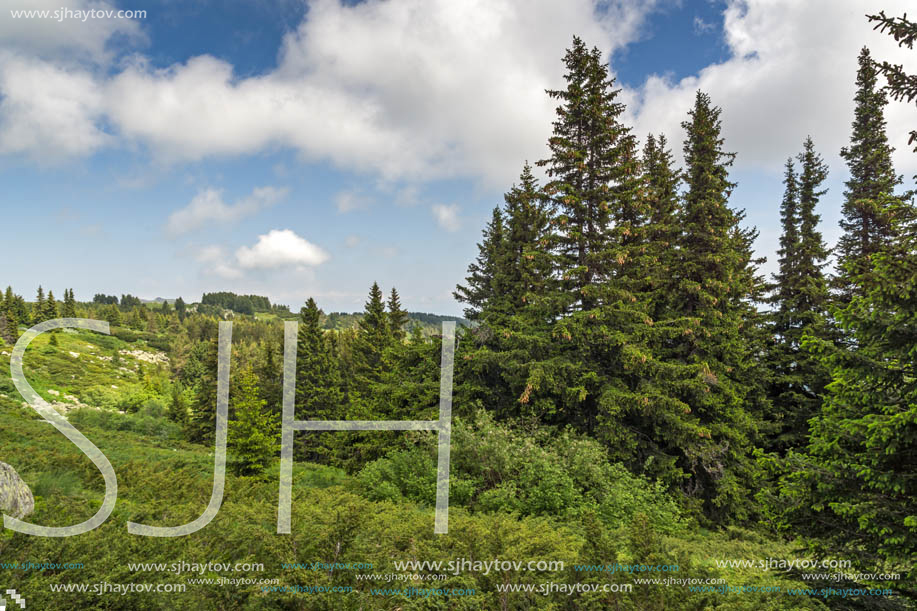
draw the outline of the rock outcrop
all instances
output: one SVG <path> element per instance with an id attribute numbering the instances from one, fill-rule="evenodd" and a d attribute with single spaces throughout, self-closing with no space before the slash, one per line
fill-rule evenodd
<path id="1" fill-rule="evenodd" d="M 0 461 L 0 509 L 5 514 L 20 519 L 34 512 L 34 499 L 31 491 L 28 486 L 19 476 L 13 467 Z"/>

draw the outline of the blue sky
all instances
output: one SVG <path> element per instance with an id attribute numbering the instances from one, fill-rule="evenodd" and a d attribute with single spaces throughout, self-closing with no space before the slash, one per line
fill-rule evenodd
<path id="1" fill-rule="evenodd" d="M 913 65 L 912 58 L 872 31 L 864 17 L 868 2 L 694 1 L 447 2 L 399 0 L 342 3 L 337 0 L 256 2 L 213 1 L 107 2 L 109 10 L 146 10 L 141 19 L 13 19 L 10 9 L 60 9 L 60 2 L 1 0 L 0 23 L 0 198 L 8 255 L 0 282 L 31 298 L 39 283 L 59 293 L 72 286 L 81 300 L 97 292 L 197 300 L 205 290 L 255 292 L 295 307 L 312 295 L 326 311 L 361 309 L 370 283 L 398 288 L 408 309 L 459 315 L 451 292 L 474 256 L 482 225 L 527 160 L 543 158 L 554 107 L 542 90 L 562 86 L 561 56 L 574 33 L 607 53 L 637 136 L 665 131 L 675 152 L 681 149 L 680 125 L 699 86 L 722 106 L 726 146 L 738 153 L 733 202 L 761 232 L 757 247 L 772 272 L 779 229 L 780 171 L 784 158 L 797 153 L 808 133 L 831 166 L 830 190 L 822 205 L 824 236 L 834 241 L 845 172 L 837 153 L 848 137 L 857 50 L 866 43 L 880 57 Z M 916 121 L 914 108 L 892 104 L 887 115 L 896 138 Z M 910 177 L 917 167 L 902 138 L 896 139 L 898 170 Z M 824 34 L 800 26 L 817 18 L 826 26 Z M 101 5 L 81 1 L 68 5 L 74 11 Z"/>

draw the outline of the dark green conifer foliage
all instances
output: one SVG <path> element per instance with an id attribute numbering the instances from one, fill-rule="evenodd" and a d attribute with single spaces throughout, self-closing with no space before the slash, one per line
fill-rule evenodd
<path id="1" fill-rule="evenodd" d="M 822 270 L 828 255 L 828 251 L 817 228 L 820 216 L 815 212 L 816 205 L 825 192 L 820 186 L 827 177 L 827 166 L 816 152 L 811 138 L 807 138 L 797 159 L 803 169 L 797 177 L 792 159 L 787 160 L 784 182 L 786 188 L 781 208 L 782 233 L 779 254 L 779 271 L 774 277 L 775 285 L 769 300 L 772 306 L 771 327 L 774 339 L 770 352 L 771 385 L 769 393 L 772 400 L 774 417 L 780 422 L 780 431 L 770 444 L 771 448 L 782 452 L 792 447 L 801 447 L 806 443 L 809 419 L 817 413 L 829 374 L 821 362 L 802 348 L 802 340 L 806 335 L 826 339 L 831 335 L 827 317 L 828 293 L 826 280 Z"/>
<path id="2" fill-rule="evenodd" d="M 40 285 L 38 288 L 36 300 L 32 308 L 31 321 L 33 325 L 45 321 L 44 315 L 46 310 L 45 301 L 45 296 L 43 288 Z"/>
<path id="3" fill-rule="evenodd" d="M 14 345 L 18 337 L 18 331 L 15 320 L 11 318 L 11 314 L 5 310 L 4 312 L 0 312 L 0 340 L 7 344 Z"/>
<path id="4" fill-rule="evenodd" d="M 176 300 L 174 306 L 175 304 L 175 310 L 179 318 L 179 320 L 183 321 L 186 315 L 186 305 L 183 299 L 179 296 Z"/>
<path id="5" fill-rule="evenodd" d="M 231 398 L 234 409 L 234 419 L 229 422 L 227 434 L 227 446 L 230 456 L 230 462 L 237 474 L 250 476 L 260 474 L 265 470 L 279 450 L 279 423 L 276 415 L 265 408 L 265 402 L 260 396 L 256 375 L 250 367 L 241 372 L 238 381 L 234 385 L 234 394 Z"/>
<path id="6" fill-rule="evenodd" d="M 478 246 L 479 253 L 475 261 L 469 265 L 466 280 L 466 285 L 457 285 L 453 295 L 458 302 L 465 303 L 467 307 L 463 311 L 466 318 L 473 321 L 479 320 L 482 312 L 489 307 L 495 298 L 493 283 L 496 265 L 500 256 L 499 251 L 503 246 L 504 219 L 500 207 L 495 207 L 492 212 L 491 220 L 482 232 L 482 239 Z"/>
<path id="7" fill-rule="evenodd" d="M 684 485 L 685 492 L 701 501 L 707 514 L 715 519 L 744 518 L 750 509 L 747 491 L 755 485 L 756 467 L 749 457 L 755 440 L 764 425 L 762 417 L 766 409 L 764 370 L 755 357 L 764 349 L 764 335 L 760 318 L 752 302 L 762 299 L 763 281 L 757 274 L 751 246 L 758 232 L 740 227 L 745 214 L 729 207 L 729 197 L 734 186 L 727 173 L 735 154 L 724 152 L 719 108 L 712 105 L 708 95 L 698 91 L 689 120 L 682 123 L 688 134 L 684 145 L 686 190 L 680 215 L 681 225 L 670 307 L 661 328 L 665 340 L 660 346 L 660 354 L 667 365 L 679 364 L 693 368 L 694 376 L 681 380 L 672 393 L 685 404 L 697 429 L 694 444 L 686 438 L 675 441 L 679 466 L 692 477 Z"/>
<path id="8" fill-rule="evenodd" d="M 102 311 L 102 316 L 104 320 L 108 321 L 111 326 L 121 326 L 122 322 L 122 317 L 120 309 L 115 304 L 105 305 Z"/>
<path id="9" fill-rule="evenodd" d="M 18 324 L 27 324 L 30 315 L 28 307 L 24 299 L 21 295 L 12 295 L 12 305 L 10 309 L 11 312 Z"/>
<path id="10" fill-rule="evenodd" d="M 388 310 L 388 325 L 394 339 L 399 342 L 403 341 L 406 336 L 405 327 L 409 320 L 407 312 L 402 308 L 399 296 L 397 290 L 393 287 L 387 304 Z"/>
<path id="11" fill-rule="evenodd" d="M 566 89 L 548 91 L 549 96 L 560 101 L 552 135 L 548 143 L 551 156 L 537 164 L 544 167 L 550 180 L 543 190 L 554 211 L 546 243 L 552 254 L 555 281 L 537 302 L 538 318 L 553 327 L 532 350 L 535 359 L 525 367 L 525 385 L 517 400 L 524 412 L 552 421 L 572 424 L 583 430 L 595 432 L 599 426 L 612 427 L 613 414 L 640 400 L 629 385 L 619 380 L 619 372 L 633 370 L 632 362 L 645 363 L 646 355 L 632 338 L 634 324 L 643 324 L 647 314 L 618 276 L 622 266 L 628 263 L 628 231 L 636 221 L 639 178 L 634 139 L 620 119 L 624 109 L 599 49 L 588 50 L 580 39 L 576 38 L 564 57 Z"/>
<path id="12" fill-rule="evenodd" d="M 505 225 L 501 237 L 502 241 L 494 245 L 495 260 L 493 283 L 494 294 L 488 309 L 488 320 L 491 324 L 498 323 L 494 316 L 508 317 L 526 310 L 548 287 L 552 270 L 552 262 L 546 251 L 546 241 L 550 215 L 530 165 L 525 163 L 518 184 L 513 186 L 504 196 L 502 218 Z"/>
<path id="13" fill-rule="evenodd" d="M 468 268 L 467 287 L 457 287 L 456 298 L 474 306 L 464 311 L 480 324 L 474 329 L 460 334 L 459 344 L 464 347 L 456 365 L 460 382 L 456 389 L 461 410 L 473 410 L 471 406 L 487 405 L 501 416 L 515 416 L 529 407 L 519 401 L 524 392 L 530 363 L 546 356 L 550 346 L 548 318 L 544 316 L 543 302 L 552 282 L 553 262 L 547 241 L 550 221 L 549 206 L 526 162 L 517 183 L 504 196 L 504 207 L 495 208 L 478 246 L 480 256 Z M 473 294 L 471 299 L 462 298 Z"/>
<path id="14" fill-rule="evenodd" d="M 320 324 L 320 312 L 314 299 L 309 298 L 301 310 L 297 342 L 297 359 L 295 409 L 295 418 L 299 420 L 326 420 L 345 419 L 345 407 L 339 368 Z M 339 436 L 343 433 L 325 433 L 303 432 L 298 434 L 297 447 L 309 459 L 323 458 L 327 460 L 328 454 L 335 445 L 332 435 Z"/>
<path id="15" fill-rule="evenodd" d="M 625 106 L 616 100 L 621 90 L 615 88 L 598 48 L 589 51 L 581 40 L 575 36 L 572 47 L 565 55 L 567 89 L 547 91 L 550 97 L 560 101 L 552 135 L 549 139 L 550 158 L 537 163 L 545 168 L 550 181 L 545 185 L 545 192 L 556 208 L 551 245 L 556 255 L 556 267 L 560 272 L 560 290 L 555 294 L 557 315 L 592 309 L 605 296 L 600 294 L 613 271 L 610 245 L 613 241 L 612 222 L 623 207 L 611 201 L 632 187 L 626 179 L 636 175 L 632 159 L 627 158 L 634 143 L 628 129 L 619 121 Z"/>
<path id="16" fill-rule="evenodd" d="M 16 297 L 13 292 L 11 286 L 7 286 L 2 303 L 0 306 L 0 315 L 3 319 L 0 323 L 0 336 L 8 344 L 15 344 L 18 338 L 18 315 Z"/>
<path id="17" fill-rule="evenodd" d="M 463 335 L 469 341 L 463 357 L 457 361 L 458 377 L 463 382 L 456 390 L 464 409 L 474 405 L 488 405 L 500 416 L 515 416 L 523 405 L 518 401 L 525 389 L 529 363 L 544 355 L 550 344 L 549 329 L 540 306 L 552 282 L 553 263 L 547 240 L 550 218 L 548 206 L 529 165 L 525 163 L 519 181 L 504 196 L 504 206 L 493 210 L 491 221 L 484 231 L 477 261 L 468 267 L 467 288 L 459 287 L 456 297 L 462 301 L 462 295 L 475 294 L 474 308 L 465 309 L 480 325 Z"/>
<path id="18" fill-rule="evenodd" d="M 76 317 L 76 303 L 72 289 L 65 289 L 65 293 L 63 307 L 61 313 L 61 317 Z"/>
<path id="19" fill-rule="evenodd" d="M 641 230 L 641 248 L 634 265 L 635 293 L 649 300 L 649 313 L 654 320 L 665 314 L 671 294 L 670 288 L 675 269 L 677 252 L 676 247 L 680 232 L 679 205 L 679 187 L 682 178 L 681 173 L 674 165 L 674 160 L 664 135 L 656 136 L 649 134 L 643 150 L 642 163 L 643 184 L 641 196 L 644 208 L 645 223 Z"/>
<path id="20" fill-rule="evenodd" d="M 909 207 L 900 205 L 911 194 L 895 195 L 895 189 L 903 182 L 893 169 L 891 155 L 894 149 L 888 143 L 884 110 L 888 100 L 877 84 L 878 70 L 867 48 L 863 48 L 859 56 L 859 67 L 856 80 L 855 109 L 850 145 L 842 149 L 841 155 L 847 163 L 850 177 L 846 182 L 840 225 L 844 232 L 839 240 L 837 248 L 839 274 L 833 282 L 841 306 L 845 305 L 857 291 L 855 279 L 863 277 L 865 270 L 872 269 L 868 258 L 884 249 L 895 237 L 896 227 L 902 227 L 908 219 L 895 218 L 909 211 Z"/>
<path id="21" fill-rule="evenodd" d="M 214 438 L 216 422 L 216 410 L 218 375 L 218 344 L 214 338 L 201 343 L 204 345 L 199 374 L 194 391 L 191 414 L 188 423 L 187 436 L 189 440 L 201 443 L 211 443 Z M 114 306 L 109 306 L 117 312 L 118 308 Z"/>
<path id="22" fill-rule="evenodd" d="M 791 454 L 786 474 L 781 483 L 781 498 L 777 507 L 784 526 L 792 526 L 807 534 L 812 545 L 832 554 L 856 556 L 865 565 L 886 567 L 888 572 L 902 572 L 902 581 L 894 583 L 906 591 L 915 592 L 914 559 L 917 555 L 917 387 L 915 383 L 917 331 L 917 232 L 906 228 L 893 243 L 873 256 L 870 268 L 854 279 L 861 289 L 845 307 L 834 310 L 839 325 L 853 336 L 848 347 L 838 347 L 829 341 L 807 338 L 805 347 L 817 354 L 832 373 L 823 408 L 813 421 L 807 454 Z M 845 272 L 852 273 L 855 267 L 852 261 Z"/>
<path id="23" fill-rule="evenodd" d="M 44 306 L 41 318 L 44 320 L 49 320 L 57 318 L 59 314 L 57 301 L 54 299 L 53 291 L 49 291 Z"/>
<path id="24" fill-rule="evenodd" d="M 278 344 L 273 337 L 268 336 L 262 343 L 262 350 L 256 372 L 258 376 L 261 395 L 266 403 L 267 409 L 278 416 L 282 415 L 282 377 L 283 373 L 282 362 L 282 343 Z"/>
<path id="25" fill-rule="evenodd" d="M 391 339 L 389 320 L 385 310 L 385 304 L 382 292 L 377 283 L 374 282 L 370 290 L 369 296 L 365 305 L 364 314 L 358 323 L 359 327 L 354 348 L 355 373 L 357 390 L 365 390 L 369 382 L 378 381 L 383 365 L 383 354 Z"/>

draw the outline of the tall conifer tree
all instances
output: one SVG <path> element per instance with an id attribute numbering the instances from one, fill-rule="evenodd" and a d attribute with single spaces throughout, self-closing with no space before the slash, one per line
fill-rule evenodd
<path id="1" fill-rule="evenodd" d="M 394 339 L 399 342 L 403 341 L 406 336 L 406 332 L 404 328 L 408 321 L 408 313 L 402 308 L 399 295 L 396 289 L 393 286 L 387 303 L 388 313 L 388 325 Z"/>
<path id="2" fill-rule="evenodd" d="M 495 207 L 492 211 L 491 220 L 482 232 L 482 240 L 478 244 L 478 254 L 476 260 L 469 265 L 465 285 L 457 285 L 453 295 L 457 301 L 466 304 L 463 312 L 466 318 L 473 321 L 480 320 L 483 311 L 490 307 L 495 300 L 494 279 L 495 271 L 504 243 L 504 219 L 500 207 Z"/>
<path id="3" fill-rule="evenodd" d="M 884 249 L 896 236 L 896 227 L 902 227 L 903 215 L 909 212 L 909 207 L 903 204 L 910 194 L 896 195 L 895 190 L 903 181 L 894 171 L 891 156 L 894 149 L 888 143 L 884 113 L 887 99 L 877 83 L 878 70 L 865 46 L 858 57 L 859 67 L 856 80 L 855 109 L 850 145 L 842 149 L 841 155 L 847 163 L 850 175 L 846 183 L 840 225 L 844 232 L 837 245 L 839 272 L 833 283 L 838 292 L 839 303 L 843 307 L 857 291 L 855 279 L 863 277 L 864 271 L 871 268 L 868 258 Z"/>
<path id="4" fill-rule="evenodd" d="M 682 124 L 688 134 L 684 145 L 686 190 L 680 217 L 682 229 L 678 245 L 679 259 L 674 275 L 671 306 L 665 326 L 669 337 L 660 348 L 666 362 L 692 366 L 696 375 L 679 386 L 675 394 L 688 406 L 702 444 L 683 442 L 679 464 L 691 476 L 685 491 L 701 500 L 708 515 L 717 519 L 746 516 L 750 508 L 746 490 L 755 485 L 756 467 L 750 457 L 753 441 L 763 425 L 762 416 L 766 407 L 763 369 L 755 359 L 763 348 L 764 335 L 753 302 L 762 298 L 763 282 L 757 274 L 751 246 L 758 232 L 740 227 L 744 214 L 729 207 L 729 197 L 735 185 L 728 178 L 734 154 L 724 151 L 719 108 L 713 106 L 707 93 L 698 92 L 688 120 Z"/>
<path id="5" fill-rule="evenodd" d="M 76 304 L 73 291 L 72 289 L 65 289 L 65 293 L 63 306 L 61 314 L 64 317 L 76 317 Z"/>
<path id="6" fill-rule="evenodd" d="M 39 286 L 37 292 L 36 301 L 33 307 L 31 316 L 33 325 L 44 321 L 45 307 L 45 295 L 42 286 Z"/>
<path id="7" fill-rule="evenodd" d="M 42 320 L 50 320 L 58 317 L 58 304 L 54 297 L 53 292 L 49 290 L 47 298 L 44 305 L 44 310 L 42 316 Z"/>
<path id="8" fill-rule="evenodd" d="M 827 177 L 827 166 L 816 152 L 811 138 L 806 138 L 803 151 L 796 157 L 802 168 L 800 175 L 796 175 L 792 160 L 787 161 L 785 180 L 786 189 L 781 207 L 782 233 L 778 274 L 774 277 L 776 283 L 770 299 L 773 309 L 771 316 L 774 344 L 770 354 L 772 378 L 770 393 L 773 402 L 774 414 L 782 425 L 771 447 L 784 452 L 787 448 L 803 446 L 807 439 L 809 419 L 817 413 L 829 374 L 821 362 L 802 347 L 803 337 L 808 336 L 826 339 L 831 335 L 827 320 L 828 294 L 826 280 L 822 270 L 828 255 L 828 251 L 817 228 L 819 216 L 814 209 L 825 191 L 820 187 Z"/>
<path id="9" fill-rule="evenodd" d="M 297 419 L 311 419 L 320 420 L 343 418 L 343 397 L 340 373 L 323 330 L 320 325 L 320 312 L 315 301 L 310 297 L 300 312 L 300 320 L 297 343 L 296 403 Z"/>

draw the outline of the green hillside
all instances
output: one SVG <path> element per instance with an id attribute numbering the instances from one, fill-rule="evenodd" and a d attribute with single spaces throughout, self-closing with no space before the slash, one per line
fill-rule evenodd
<path id="1" fill-rule="evenodd" d="M 688 593 L 682 588 L 634 587 L 632 592 L 578 595 L 496 592 L 498 584 L 585 583 L 632 583 L 632 575 L 577 572 L 575 564 L 678 564 L 677 578 L 727 578 L 730 585 L 806 587 L 783 573 L 715 568 L 714 559 L 792 557 L 793 548 L 744 529 L 705 530 L 660 488 L 609 462 L 598 443 L 566 433 L 533 435 L 497 424 L 485 414 L 456 418 L 449 535 L 433 535 L 435 456 L 432 433 L 403 433 L 397 450 L 349 475 L 339 468 L 300 461 L 295 465 L 292 535 L 276 535 L 278 475 L 276 458 L 259 477 L 228 476 L 223 506 L 215 520 L 200 532 L 171 540 L 128 535 L 127 521 L 172 526 L 193 520 L 204 510 L 212 488 L 212 446 L 184 441 L 181 425 L 169 416 L 172 399 L 171 360 L 146 340 L 177 340 L 168 331 L 127 342 L 135 335 L 116 327 L 113 336 L 70 330 L 37 337 L 26 354 L 25 371 L 30 384 L 108 455 L 118 476 L 118 503 L 112 516 L 96 531 L 64 540 L 3 532 L 0 555 L 5 562 L 82 562 L 82 568 L 6 572 L 7 585 L 27 594 L 31 608 L 85 609 L 188 608 L 275 609 L 437 609 L 446 599 L 450 609 L 515 608 L 591 608 L 692 609 L 697 608 L 784 609 L 785 600 L 770 593 Z M 99 473 L 82 453 L 20 401 L 9 379 L 9 346 L 0 353 L 0 435 L 3 460 L 13 465 L 35 493 L 36 511 L 28 520 L 41 525 L 61 526 L 83 521 L 97 510 L 104 487 Z M 372 594 L 373 589 L 401 587 L 382 578 L 358 581 L 357 574 L 404 574 L 393 562 L 410 560 L 447 561 L 461 558 L 560 561 L 565 569 L 551 572 L 504 571 L 487 575 L 468 570 L 439 581 L 407 582 L 416 587 L 475 589 L 475 595 L 410 598 Z M 187 592 L 164 595 L 134 594 L 101 596 L 50 591 L 55 584 L 105 583 L 185 584 Z M 132 570 L 129 563 L 264 563 L 263 571 L 184 573 Z M 320 570 L 284 568 L 284 563 L 372 563 L 372 570 Z M 264 591 L 276 586 L 352 587 L 349 595 Z M 280 580 L 271 584 L 200 585 L 195 578 Z M 794 608 L 822 608 L 820 601 L 800 596 Z"/>

